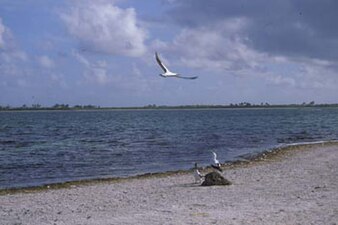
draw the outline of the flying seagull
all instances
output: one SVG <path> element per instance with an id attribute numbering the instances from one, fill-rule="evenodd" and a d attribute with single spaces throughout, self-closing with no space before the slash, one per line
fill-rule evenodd
<path id="1" fill-rule="evenodd" d="M 197 163 L 195 163 L 195 169 L 194 173 L 195 183 L 201 183 L 202 181 L 203 176 L 199 171 L 197 165 Z"/>
<path id="2" fill-rule="evenodd" d="M 217 154 L 216 153 L 212 151 L 213 155 L 213 158 L 214 164 L 211 165 L 213 168 L 221 172 L 223 172 L 222 168 L 221 170 L 221 165 L 218 160 L 217 158 Z"/>
<path id="3" fill-rule="evenodd" d="M 173 77 L 185 79 L 196 79 L 197 77 L 198 76 L 189 77 L 181 76 L 180 74 L 172 72 L 163 64 L 159 57 L 157 52 L 155 52 L 155 57 L 157 62 L 164 72 L 165 73 L 159 75 L 166 78 L 169 77 Z"/>

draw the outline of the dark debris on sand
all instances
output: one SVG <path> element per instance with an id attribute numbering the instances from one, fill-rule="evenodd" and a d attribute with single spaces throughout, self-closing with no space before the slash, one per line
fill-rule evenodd
<path id="1" fill-rule="evenodd" d="M 205 179 L 203 183 L 202 182 L 202 186 L 206 186 L 221 185 L 229 185 L 232 183 L 229 181 L 221 175 L 219 173 L 215 172 L 212 172 L 205 175 Z"/>

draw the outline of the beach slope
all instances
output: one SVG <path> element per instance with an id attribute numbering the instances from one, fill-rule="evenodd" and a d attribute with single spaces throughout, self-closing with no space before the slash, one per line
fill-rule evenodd
<path id="1" fill-rule="evenodd" d="M 193 174 L 181 173 L 162 176 L 152 176 L 144 178 L 136 178 L 107 182 L 95 182 L 83 185 L 74 185 L 68 188 L 48 189 L 27 193 L 23 191 L 7 194 L 1 194 L 0 199 L 0 224 L 122 224 L 289 224 L 338 224 L 338 144 L 333 144 L 294 147 L 269 156 L 263 160 L 259 160 L 241 165 L 228 166 L 222 174 L 233 183 L 229 186 L 222 186 L 202 187 L 194 184 Z"/>

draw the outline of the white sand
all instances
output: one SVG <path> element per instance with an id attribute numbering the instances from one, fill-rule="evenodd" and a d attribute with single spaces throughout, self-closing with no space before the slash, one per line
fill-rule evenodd
<path id="1" fill-rule="evenodd" d="M 71 188 L 45 190 L 33 193 L 19 193 L 0 196 L 0 224 L 115 224 L 270 224 L 322 224 L 329 225 L 338 224 L 338 145 L 333 145 L 305 147 L 300 150 L 289 151 L 275 159 L 264 162 L 256 162 L 249 166 L 239 166 L 226 170 L 223 175 L 234 183 L 229 186 L 200 187 L 193 184 L 193 176 L 185 174 L 162 177 L 153 177 L 142 179 L 131 179 L 118 182 L 110 182 L 76 186 Z"/>

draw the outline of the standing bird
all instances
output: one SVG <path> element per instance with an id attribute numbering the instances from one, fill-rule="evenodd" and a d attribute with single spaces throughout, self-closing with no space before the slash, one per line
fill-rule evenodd
<path id="1" fill-rule="evenodd" d="M 185 79 L 195 79 L 198 77 L 196 76 L 192 77 L 188 77 L 182 76 L 180 74 L 172 72 L 163 64 L 158 55 L 156 51 L 155 53 L 155 57 L 157 62 L 164 72 L 165 73 L 163 73 L 159 75 L 166 78 L 169 77 L 173 77 Z"/>
<path id="2" fill-rule="evenodd" d="M 195 167 L 193 168 L 195 168 L 194 173 L 195 183 L 201 183 L 202 181 L 203 176 L 199 171 L 197 165 L 197 163 L 195 163 Z"/>
<path id="3" fill-rule="evenodd" d="M 214 164 L 211 165 L 212 167 L 213 168 L 219 171 L 219 172 L 223 172 L 222 168 L 221 170 L 221 165 L 218 160 L 217 158 L 217 154 L 216 153 L 212 151 L 213 155 L 213 158 Z"/>

